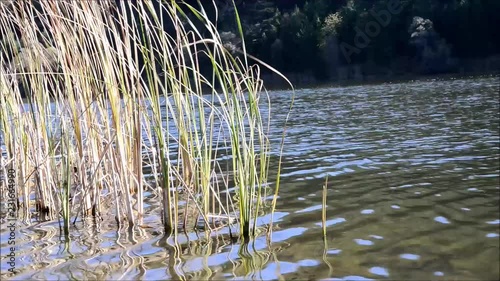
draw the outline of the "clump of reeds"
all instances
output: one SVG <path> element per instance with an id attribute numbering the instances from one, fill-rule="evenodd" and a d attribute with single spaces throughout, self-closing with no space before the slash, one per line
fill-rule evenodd
<path id="1" fill-rule="evenodd" d="M 194 227 L 200 217 L 208 230 L 214 217 L 237 217 L 241 235 L 246 238 L 255 235 L 255 221 L 261 207 L 261 194 L 267 180 L 269 159 L 268 120 L 263 120 L 260 110 L 270 110 L 258 66 L 249 64 L 244 46 L 237 57 L 225 49 L 218 32 L 203 9 L 172 1 L 0 1 L 0 31 L 2 35 L 0 66 L 0 114 L 7 153 L 7 163 L 17 171 L 18 189 L 23 216 L 27 221 L 33 213 L 33 207 L 48 220 L 63 216 L 65 234 L 69 231 L 70 217 L 85 216 L 97 218 L 111 209 L 118 222 L 138 223 L 143 215 L 143 191 L 146 185 L 143 167 L 150 167 L 163 196 L 163 219 L 166 229 L 176 232 L 180 224 L 185 228 Z M 220 192 L 229 188 L 231 183 L 236 186 L 236 198 L 222 197 Z M 217 157 L 223 150 L 232 156 L 229 165 L 223 164 Z M 184 210 L 179 210 L 180 199 L 187 202 Z M 202 65 L 211 65 L 210 71 L 202 70 Z M 194 217 L 195 223 L 188 223 L 188 216 Z M 241 34 L 241 26 L 236 13 L 236 21 Z"/>

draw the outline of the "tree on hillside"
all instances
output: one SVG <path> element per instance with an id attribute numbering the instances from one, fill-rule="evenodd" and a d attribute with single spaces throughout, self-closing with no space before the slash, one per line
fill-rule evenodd
<path id="1" fill-rule="evenodd" d="M 420 17 L 415 17 L 409 31 L 411 35 L 410 42 L 411 45 L 415 46 L 417 55 L 415 59 L 418 63 L 419 71 L 423 73 L 436 73 L 449 70 L 451 66 L 450 55 L 450 49 L 445 40 L 441 38 L 439 34 L 434 29 L 433 23 L 428 19 L 424 19 Z"/>

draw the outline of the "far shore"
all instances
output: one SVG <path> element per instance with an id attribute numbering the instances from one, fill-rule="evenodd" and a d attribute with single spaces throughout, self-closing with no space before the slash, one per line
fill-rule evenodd
<path id="1" fill-rule="evenodd" d="M 488 72 L 462 73 L 446 73 L 427 75 L 409 74 L 387 77 L 380 76 L 359 80 L 353 79 L 337 81 L 327 81 L 301 82 L 291 80 L 295 89 L 320 88 L 325 88 L 348 87 L 352 86 L 375 85 L 390 83 L 403 83 L 419 81 L 444 80 L 459 79 L 468 79 L 492 77 L 500 77 L 500 70 L 496 71 Z M 273 78 L 274 81 L 267 81 L 264 77 L 264 84 L 268 90 L 280 91 L 281 90 L 292 90 L 285 82 L 279 83 Z"/>

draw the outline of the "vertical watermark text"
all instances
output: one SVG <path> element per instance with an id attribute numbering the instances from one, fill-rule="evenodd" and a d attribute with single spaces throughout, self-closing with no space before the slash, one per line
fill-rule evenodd
<path id="1" fill-rule="evenodd" d="M 17 204 L 16 181 L 16 174 L 14 169 L 8 169 L 7 172 L 7 229 L 9 234 L 7 244 L 9 245 L 8 250 L 6 254 L 6 259 L 9 273 L 16 273 L 16 241 L 17 219 Z"/>

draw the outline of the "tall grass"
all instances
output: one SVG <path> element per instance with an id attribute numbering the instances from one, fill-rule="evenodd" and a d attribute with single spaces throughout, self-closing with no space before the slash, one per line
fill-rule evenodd
<path id="1" fill-rule="evenodd" d="M 323 185 L 322 194 L 322 221 L 323 239 L 326 240 L 327 238 L 326 222 L 327 216 L 327 202 L 328 182 L 328 175 L 325 180 L 325 184 Z"/>
<path id="2" fill-rule="evenodd" d="M 97 218 L 112 212 L 119 224 L 126 222 L 132 226 L 140 222 L 144 214 L 144 189 L 157 186 L 162 195 L 164 227 L 175 234 L 181 226 L 186 230 L 194 228 L 202 221 L 207 229 L 213 228 L 215 218 L 238 218 L 240 235 L 249 239 L 256 234 L 256 218 L 261 211 L 263 190 L 267 185 L 270 146 L 268 136 L 269 119 L 262 119 L 261 110 L 270 111 L 270 105 L 261 80 L 259 66 L 249 64 L 244 47 L 237 56 L 227 52 L 215 26 L 203 8 L 191 6 L 174 1 L 83 1 L 62 0 L 58 1 L 0 1 L 0 27 L 2 56 L 0 63 L 0 114 L 7 152 L 7 163 L 17 171 L 18 189 L 24 219 L 29 220 L 33 214 L 43 215 L 45 219 L 63 218 L 65 234 L 69 233 L 70 217 L 80 216 Z M 157 183 L 145 182 L 144 167 L 150 167 Z M 230 188 L 234 186 L 236 190 L 235 198 L 221 196 L 222 190 L 231 195 Z M 220 154 L 229 154 L 232 162 L 224 164 Z M 241 24 L 236 13 L 236 22 L 241 34 Z M 202 64 L 211 66 L 210 70 L 202 70 Z"/>

